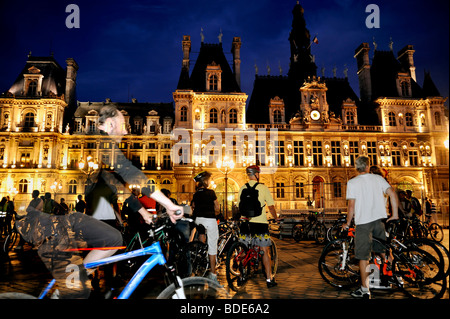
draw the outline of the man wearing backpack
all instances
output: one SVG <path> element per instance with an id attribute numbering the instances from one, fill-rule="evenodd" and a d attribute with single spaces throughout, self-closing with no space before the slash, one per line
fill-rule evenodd
<path id="1" fill-rule="evenodd" d="M 248 223 L 244 223 L 241 228 L 241 239 L 247 241 L 255 238 L 255 244 L 261 248 L 264 254 L 262 258 L 266 274 L 267 286 L 269 288 L 278 285 L 272 277 L 271 266 L 271 262 L 269 254 L 269 248 L 271 244 L 268 222 L 264 207 L 267 206 L 274 219 L 278 219 L 274 204 L 273 198 L 267 186 L 259 183 L 260 169 L 258 165 L 248 166 L 246 170 L 249 180 L 239 191 L 238 200 L 238 205 L 241 216 L 248 218 Z"/>

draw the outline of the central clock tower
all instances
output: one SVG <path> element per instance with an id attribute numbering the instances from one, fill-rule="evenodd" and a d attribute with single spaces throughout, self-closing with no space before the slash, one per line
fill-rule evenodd
<path id="1" fill-rule="evenodd" d="M 320 80 L 321 79 L 314 76 L 308 78 L 300 89 L 301 95 L 301 100 L 300 109 L 303 119 L 304 124 L 309 124 L 310 128 L 313 126 L 321 127 L 323 124 L 328 122 L 328 116 L 329 106 L 327 102 L 326 95 L 327 88 L 325 83 Z"/>

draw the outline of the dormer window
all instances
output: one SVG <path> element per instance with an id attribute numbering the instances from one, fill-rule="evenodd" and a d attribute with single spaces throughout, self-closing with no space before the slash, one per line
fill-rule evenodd
<path id="1" fill-rule="evenodd" d="M 412 96 L 411 85 L 411 78 L 409 74 L 405 73 L 399 73 L 398 75 L 397 84 L 397 88 L 399 96 L 404 97 L 410 97 Z"/>
<path id="2" fill-rule="evenodd" d="M 37 92 L 37 88 L 38 84 L 37 85 L 37 80 L 31 80 L 29 83 L 27 92 L 27 96 L 36 96 Z"/>
<path id="3" fill-rule="evenodd" d="M 350 111 L 347 111 L 345 115 L 346 123 L 346 124 L 350 125 L 354 125 L 355 124 L 355 120 L 354 113 Z"/>
<path id="4" fill-rule="evenodd" d="M 187 121 L 187 107 L 183 106 L 182 108 L 181 106 L 180 113 L 180 121 L 185 122 Z"/>
<path id="5" fill-rule="evenodd" d="M 221 75 L 222 71 L 220 65 L 217 65 L 214 61 L 209 65 L 207 66 L 206 71 L 206 91 L 221 91 Z"/>
<path id="6" fill-rule="evenodd" d="M 285 122 L 285 107 L 284 100 L 277 96 L 270 100 L 269 106 L 270 118 L 270 123 L 273 124 L 284 124 Z"/>
<path id="7" fill-rule="evenodd" d="M 273 120 L 274 124 L 278 124 L 283 122 L 282 119 L 282 114 L 280 110 L 274 110 L 273 115 Z"/>
<path id="8" fill-rule="evenodd" d="M 389 126 L 397 126 L 396 120 L 396 116 L 394 112 L 389 112 L 388 115 L 388 120 Z"/>
<path id="9" fill-rule="evenodd" d="M 209 79 L 209 90 L 212 91 L 217 91 L 218 89 L 218 80 L 216 75 L 211 75 Z"/>

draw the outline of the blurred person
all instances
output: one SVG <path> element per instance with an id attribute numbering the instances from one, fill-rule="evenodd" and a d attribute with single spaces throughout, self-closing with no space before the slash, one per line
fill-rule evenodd
<path id="1" fill-rule="evenodd" d="M 75 207 L 75 211 L 83 213 L 85 213 L 86 206 L 86 202 L 83 200 L 83 196 L 81 194 L 77 196 L 77 199 Z"/>

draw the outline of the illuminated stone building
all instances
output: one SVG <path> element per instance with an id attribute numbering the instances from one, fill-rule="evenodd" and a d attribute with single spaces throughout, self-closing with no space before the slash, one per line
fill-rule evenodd
<path id="1" fill-rule="evenodd" d="M 343 78 L 319 76 L 310 49 L 312 41 L 306 26 L 302 8 L 298 3 L 293 10 L 293 21 L 290 36 L 290 68 L 287 75 L 255 75 L 253 91 L 248 95 L 240 89 L 241 39 L 235 36 L 231 42 L 232 64 L 227 62 L 221 36 L 218 43 L 205 43 L 203 37 L 195 64 L 191 65 L 191 41 L 188 35 L 183 36 L 181 70 L 178 84 L 174 84 L 173 103 L 141 103 L 135 100 L 130 103 L 113 102 L 107 99 L 103 102 L 76 102 L 75 94 L 77 63 L 69 58 L 64 70 L 53 57 L 41 58 L 30 56 L 24 69 L 9 90 L 0 96 L 0 192 L 3 196 L 17 192 L 16 201 L 23 203 L 29 200 L 32 189 L 54 192 L 57 198 L 64 197 L 68 203 L 74 203 L 77 194 L 82 194 L 88 177 L 78 165 L 90 158 L 106 170 L 114 168 L 115 152 L 120 151 L 147 175 L 147 180 L 134 182 L 141 186 L 170 189 L 179 202 L 189 202 L 194 191 L 193 175 L 202 170 L 210 170 L 222 208 L 227 203 L 230 212 L 238 190 L 246 182 L 245 167 L 256 163 L 263 167 L 262 181 L 272 190 L 278 210 L 302 210 L 312 206 L 327 211 L 346 210 L 346 182 L 355 175 L 354 162 L 359 155 L 368 155 L 373 163 L 387 169 L 389 182 L 397 189 L 412 189 L 416 197 L 428 196 L 437 204 L 438 210 L 448 213 L 449 166 L 448 149 L 448 111 L 444 105 L 446 98 L 441 96 L 427 72 L 422 85 L 417 84 L 414 60 L 414 47 L 407 45 L 395 55 L 391 45 L 388 51 L 372 50 L 366 42 L 355 49 L 354 57 L 358 67 L 360 97 L 351 89 L 346 72 Z M 99 109 L 108 104 L 116 105 L 125 116 L 127 133 L 118 145 L 97 130 Z M 119 188 L 119 198 L 122 202 L 128 194 L 126 186 Z M 226 162 L 234 164 L 226 171 Z"/>

